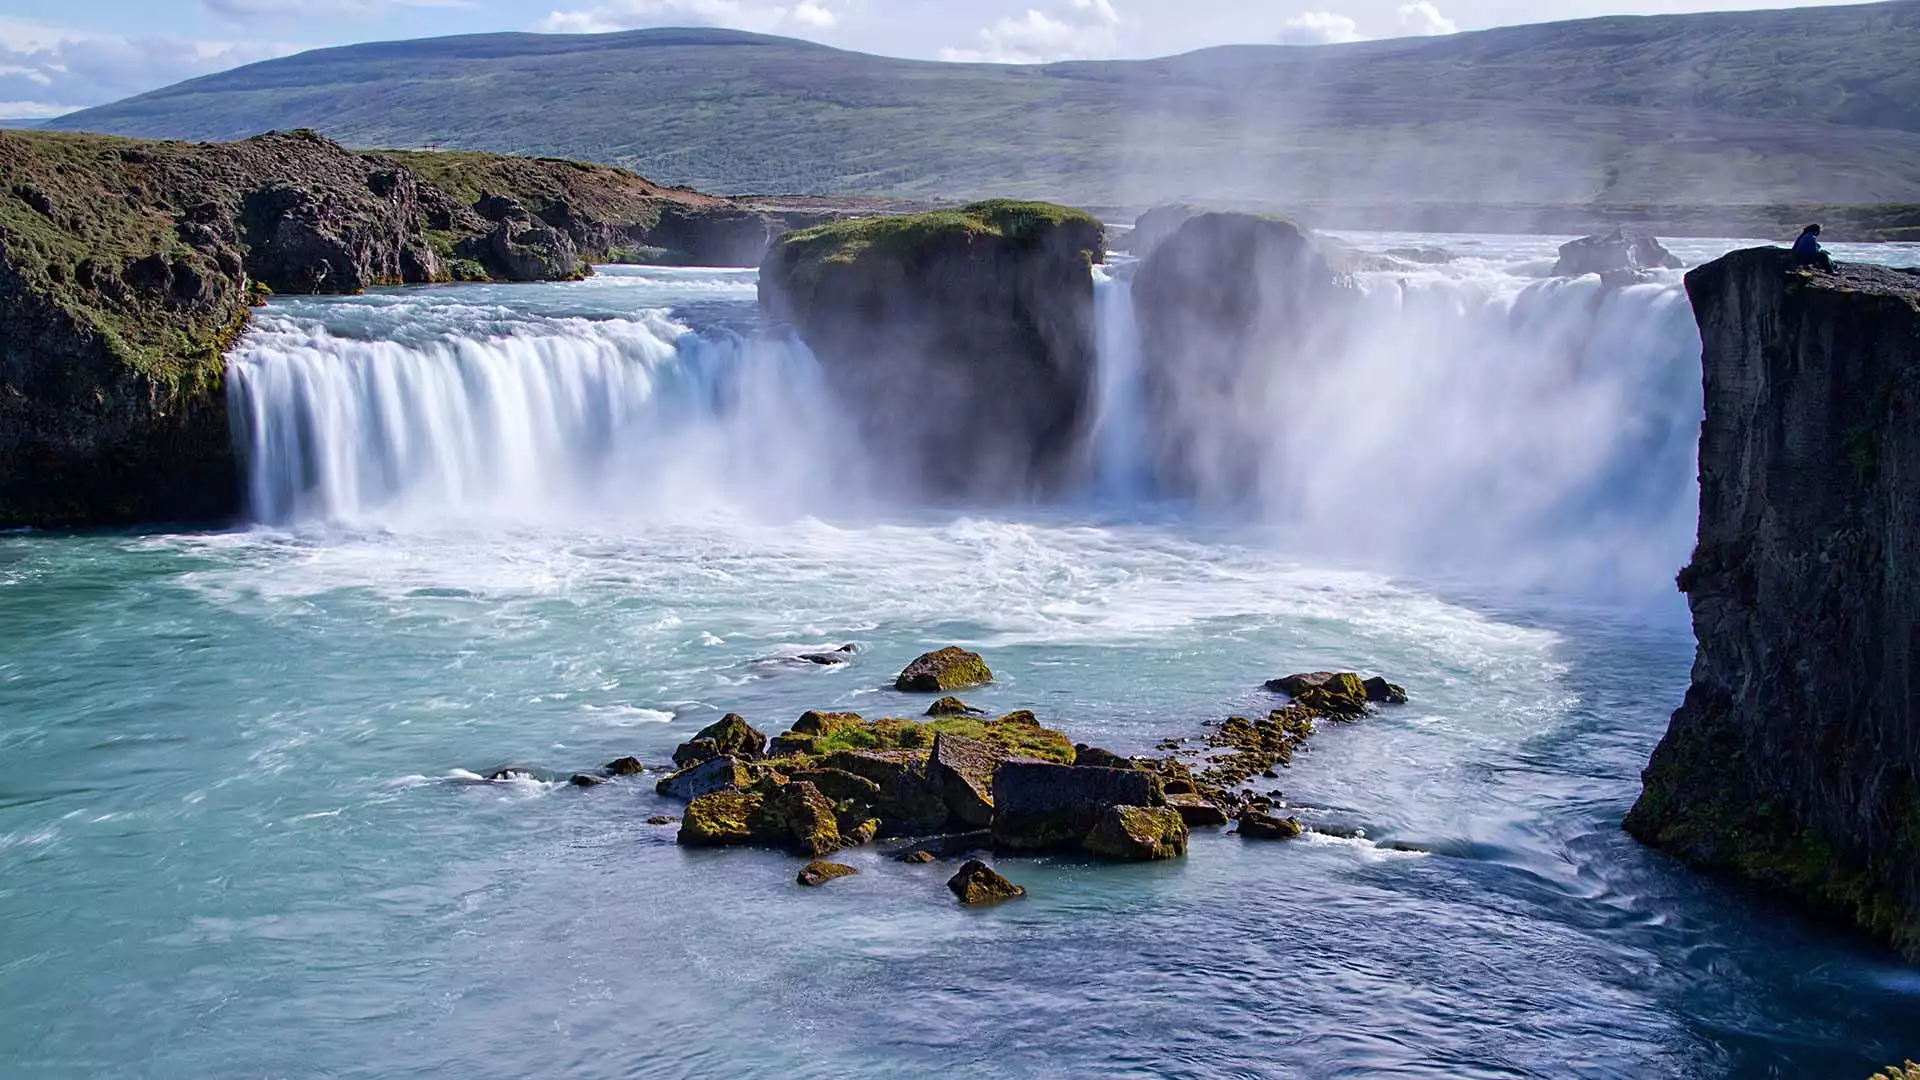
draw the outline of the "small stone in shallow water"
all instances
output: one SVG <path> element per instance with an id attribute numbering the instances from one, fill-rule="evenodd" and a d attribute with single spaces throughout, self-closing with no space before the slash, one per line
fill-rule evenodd
<path id="1" fill-rule="evenodd" d="M 834 879 L 853 875 L 859 873 L 855 868 L 842 864 L 819 860 L 809 863 L 799 871 L 796 880 L 802 886 L 818 886 Z"/>
<path id="2" fill-rule="evenodd" d="M 1377 704 L 1405 704 L 1408 699 L 1406 689 L 1388 682 L 1385 678 L 1377 676 L 1364 680 L 1363 685 L 1368 701 Z"/>
<path id="3" fill-rule="evenodd" d="M 993 675 L 981 655 L 952 646 L 921 655 L 905 668 L 896 680 L 895 689 L 904 692 L 939 693 L 993 683 Z"/>
<path id="4" fill-rule="evenodd" d="M 835 666 L 849 663 L 858 649 L 856 645 L 848 644 L 831 651 L 800 654 L 795 658 L 799 661 L 820 666 Z"/>
<path id="5" fill-rule="evenodd" d="M 983 717 L 987 715 L 985 711 L 968 705 L 958 697 L 948 696 L 936 700 L 926 711 L 925 715 L 930 717 L 953 716 Z"/>
<path id="6" fill-rule="evenodd" d="M 623 776 L 638 775 L 645 772 L 646 768 L 636 757 L 626 756 L 607 763 L 603 768 L 606 773 L 613 776 Z"/>
<path id="7" fill-rule="evenodd" d="M 901 862 L 912 864 L 928 864 L 935 861 L 935 856 L 930 852 L 923 850 L 916 850 L 899 857 Z"/>
<path id="8" fill-rule="evenodd" d="M 681 819 L 677 816 L 673 815 L 655 815 L 647 818 L 647 824 L 655 826 L 664 826 L 678 823 Z"/>
<path id="9" fill-rule="evenodd" d="M 1295 817 L 1281 818 L 1254 810 L 1240 814 L 1238 832 L 1240 836 L 1250 839 L 1280 840 L 1297 838 L 1303 831 L 1301 823 Z"/>
<path id="10" fill-rule="evenodd" d="M 1024 896 L 1027 890 L 1012 883 L 977 858 L 967 862 L 948 882 L 948 887 L 962 903 L 969 906 L 986 904 Z"/>
<path id="11" fill-rule="evenodd" d="M 602 785 L 608 782 L 606 778 L 584 774 L 574 774 L 570 779 L 570 784 L 577 787 L 589 787 Z"/>
<path id="12" fill-rule="evenodd" d="M 503 781 L 536 780 L 539 779 L 531 768 L 515 765 L 504 766 L 486 774 L 485 779 L 489 781 Z"/>

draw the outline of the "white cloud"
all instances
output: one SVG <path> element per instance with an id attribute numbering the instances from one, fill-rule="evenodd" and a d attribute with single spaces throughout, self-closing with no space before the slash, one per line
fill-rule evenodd
<path id="1" fill-rule="evenodd" d="M 954 61 L 1008 63 L 1041 63 L 1064 60 L 1097 58 L 1112 55 L 1118 48 L 1118 32 L 1124 22 L 1110 0 L 1066 0 L 1048 12 L 1030 7 L 1022 16 L 1005 18 L 979 33 L 980 47 L 972 49 L 942 49 L 940 59 Z"/>
<path id="2" fill-rule="evenodd" d="M 1350 17 L 1331 12 L 1303 12 L 1285 21 L 1278 37 L 1279 43 L 1293 45 L 1316 45 L 1352 42 L 1366 40 L 1366 36 L 1359 33 L 1357 23 Z"/>
<path id="3" fill-rule="evenodd" d="M 1436 36 L 1449 35 L 1458 32 L 1458 25 L 1446 16 L 1429 0 L 1418 0 L 1399 7 L 1397 11 L 1397 25 L 1400 32 L 1413 36 Z"/>
<path id="4" fill-rule="evenodd" d="M 89 105 L 102 104 L 201 75 L 297 51 L 297 45 L 200 41 L 177 37 L 134 37 L 94 34 L 18 19 L 0 17 L 0 102 L 8 103 L 0 113 L 19 118 L 53 115 Z"/>
<path id="5" fill-rule="evenodd" d="M 51 103 L 23 101 L 0 101 L 0 118 L 14 120 L 43 119 L 57 116 L 74 111 L 81 107 Z"/>
<path id="6" fill-rule="evenodd" d="M 836 14 L 823 0 L 804 0 L 795 6 L 742 0 L 614 0 L 585 10 L 555 10 L 535 24 L 534 30 L 551 33 L 603 33 L 653 26 L 692 25 L 769 32 L 831 29 L 839 23 Z"/>

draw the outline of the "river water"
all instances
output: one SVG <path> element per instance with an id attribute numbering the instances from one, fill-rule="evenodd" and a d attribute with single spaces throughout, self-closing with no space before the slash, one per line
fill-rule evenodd
<path id="1" fill-rule="evenodd" d="M 1139 456 L 1125 267 L 1101 275 L 1102 411 L 1085 489 L 1041 506 L 941 508 L 905 498 L 858 445 L 807 350 L 757 318 L 751 272 L 611 269 L 582 284 L 418 289 L 274 303 L 231 358 L 255 524 L 225 532 L 0 535 L 0 1074 L 37 1077 L 1023 1077 L 1858 1077 L 1920 1050 L 1920 977 L 1869 942 L 1806 922 L 1750 891 L 1697 877 L 1619 832 L 1646 757 L 1685 688 L 1693 641 L 1671 578 L 1692 540 L 1699 349 L 1675 275 L 1621 292 L 1539 278 L 1554 238 L 1366 236 L 1361 246 L 1445 245 L 1463 256 L 1448 266 L 1366 277 L 1368 321 L 1271 437 L 1252 495 L 1229 507 L 1161 500 Z M 847 853 L 859 876 L 803 891 L 781 853 L 684 850 L 647 817 L 679 810 L 638 780 L 592 788 L 478 777 L 511 761 L 558 779 L 625 754 L 662 762 L 691 731 L 732 710 L 775 732 L 812 707 L 885 715 L 925 706 L 886 687 L 914 654 L 950 642 L 982 650 L 1001 680 L 968 698 L 994 710 L 1029 708 L 1076 739 L 1131 753 L 1264 703 L 1261 680 L 1328 666 L 1387 673 L 1412 703 L 1323 733 L 1276 785 L 1309 822 L 1365 834 L 1261 846 L 1202 829 L 1184 861 L 1117 867 L 1057 856 L 1000 861 L 1030 897 L 988 910 L 959 909 L 943 887 L 952 865 L 902 866 L 877 847 Z M 851 664 L 819 669 L 795 654 L 857 642 Z M 1730 241 L 1673 244 L 1692 261 L 1727 250 Z M 1890 247 L 1840 253 L 1911 262 L 1920 252 Z"/>

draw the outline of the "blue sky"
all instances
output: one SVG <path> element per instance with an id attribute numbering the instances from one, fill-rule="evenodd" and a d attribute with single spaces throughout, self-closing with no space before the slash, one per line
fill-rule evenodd
<path id="1" fill-rule="evenodd" d="M 596 32 L 664 25 L 718 25 L 803 37 L 846 48 L 911 57 L 1020 62 L 1060 59 L 1165 55 L 1214 44 L 1241 42 L 1313 43 L 1436 33 L 1595 15 L 1795 6 L 1794 2 L 1687 0 L 973 0 L 318 0 L 0 0 L 0 117 L 41 116 L 116 99 L 235 65 L 318 46 L 373 40 L 493 31 Z"/>

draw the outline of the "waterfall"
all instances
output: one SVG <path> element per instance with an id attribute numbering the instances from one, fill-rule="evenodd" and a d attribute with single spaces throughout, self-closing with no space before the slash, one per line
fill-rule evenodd
<path id="1" fill-rule="evenodd" d="M 1687 556 L 1697 511 L 1695 453 L 1700 415 L 1699 341 L 1677 273 L 1625 288 L 1605 288 L 1597 277 L 1537 280 L 1501 272 L 1426 271 L 1359 275 L 1360 302 L 1351 319 L 1313 337 L 1327 344 L 1299 369 L 1274 380 L 1266 401 L 1237 401 L 1231 415 L 1209 415 L 1192 436 L 1201 448 L 1200 509 L 1282 527 L 1296 545 L 1401 565 L 1493 568 L 1539 579 L 1563 574 L 1664 583 Z M 1105 491 L 1151 496 L 1157 418 L 1141 390 L 1143 360 L 1126 280 L 1100 275 L 1100 374 L 1093 469 Z M 1204 472 L 1221 447 L 1234 447 L 1233 475 L 1210 478 Z M 1249 445 L 1257 461 L 1237 460 Z"/>
<path id="2" fill-rule="evenodd" d="M 798 343 L 719 331 L 697 334 L 659 310 L 626 319 L 528 318 L 421 327 L 382 326 L 366 337 L 290 314 L 266 313 L 231 357 L 230 390 L 255 519 L 272 523 L 329 520 L 387 523 L 462 518 L 533 518 L 682 508 L 720 499 L 805 506 L 814 499 L 845 496 L 860 470 L 818 467 L 836 455 L 832 410 L 810 355 Z"/>

